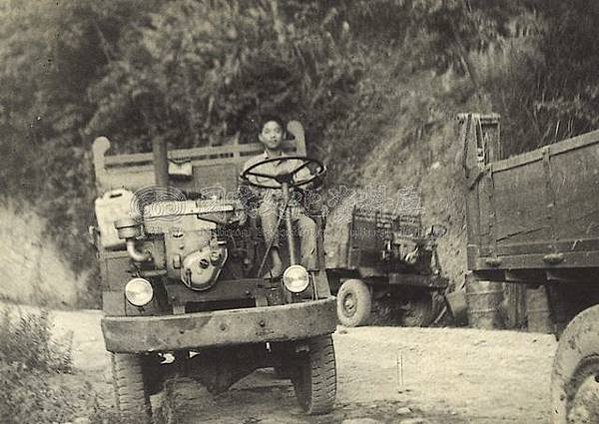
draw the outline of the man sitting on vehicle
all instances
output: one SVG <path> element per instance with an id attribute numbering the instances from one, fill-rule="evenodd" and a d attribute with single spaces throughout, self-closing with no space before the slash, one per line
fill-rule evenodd
<path id="1" fill-rule="evenodd" d="M 283 212 L 282 191 L 278 189 L 255 188 L 250 186 L 249 189 L 252 195 L 258 199 L 259 203 L 257 211 L 261 221 L 264 239 L 267 249 L 270 245 L 270 255 L 272 268 L 264 277 L 279 277 L 283 271 L 283 265 L 279 251 L 279 234 L 278 230 L 279 218 Z M 292 223 L 294 223 L 299 236 L 302 265 L 308 269 L 314 269 L 316 265 L 316 241 L 317 229 L 315 221 L 307 216 L 303 207 L 296 200 L 291 200 L 289 207 Z M 282 148 L 284 139 L 286 134 L 284 125 L 278 117 L 270 116 L 264 118 L 261 123 L 258 139 L 264 147 L 264 152 L 249 159 L 244 165 L 244 171 L 256 164 L 268 159 L 287 156 Z M 279 162 L 275 161 L 260 166 L 260 172 L 264 174 L 279 175 L 293 171 L 298 165 L 292 160 Z M 294 181 L 301 181 L 307 179 L 312 175 L 307 167 L 294 174 Z M 252 180 L 258 183 L 262 182 L 259 176 L 251 176 Z"/>

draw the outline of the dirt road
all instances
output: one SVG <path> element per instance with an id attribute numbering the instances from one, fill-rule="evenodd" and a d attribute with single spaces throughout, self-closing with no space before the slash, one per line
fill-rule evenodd
<path id="1" fill-rule="evenodd" d="M 549 373 L 556 344 L 552 336 L 503 331 L 493 332 L 464 329 L 424 329 L 389 327 L 368 327 L 349 329 L 340 327 L 334 337 L 338 367 L 338 399 L 335 412 L 329 416 L 310 418 L 302 415 L 295 401 L 289 382 L 274 379 L 271 370 L 261 370 L 236 384 L 230 391 L 215 398 L 189 382 L 180 382 L 173 391 L 176 396 L 170 400 L 176 415 L 174 422 L 189 424 L 220 423 L 266 424 L 335 423 L 357 424 L 392 423 L 480 423 L 485 424 L 514 423 L 539 424 L 547 422 Z M 55 313 L 56 333 L 60 334 L 70 330 L 74 332 L 74 361 L 81 377 L 90 381 L 95 389 L 109 399 L 109 362 L 105 353 L 99 327 L 100 313 L 93 311 Z M 198 390 L 204 394 L 191 406 L 184 399 L 190 392 Z M 151 399 L 156 408 L 164 403 L 164 396 Z"/>

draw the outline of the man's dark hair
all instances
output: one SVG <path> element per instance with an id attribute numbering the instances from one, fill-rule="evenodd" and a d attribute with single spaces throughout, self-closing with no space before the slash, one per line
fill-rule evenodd
<path id="1" fill-rule="evenodd" d="M 261 132 L 266 124 L 267 123 L 272 121 L 277 123 L 279 125 L 285 135 L 286 133 L 286 127 L 283 120 L 280 116 L 273 114 L 264 114 L 266 115 L 262 115 L 259 122 L 259 126 L 258 131 Z"/>

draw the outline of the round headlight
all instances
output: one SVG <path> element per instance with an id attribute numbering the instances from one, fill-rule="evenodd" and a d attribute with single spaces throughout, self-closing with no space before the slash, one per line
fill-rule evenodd
<path id="1" fill-rule="evenodd" d="M 127 283 L 125 287 L 125 295 L 128 301 L 132 304 L 136 306 L 143 306 L 147 304 L 152 300 L 153 296 L 153 290 L 152 286 L 150 282 L 142 278 L 134 278 Z"/>
<path id="2" fill-rule="evenodd" d="M 286 269 L 283 275 L 283 281 L 287 289 L 291 292 L 295 293 L 299 293 L 303 291 L 308 287 L 309 283 L 309 275 L 307 270 L 303 267 L 299 265 L 292 265 Z"/>

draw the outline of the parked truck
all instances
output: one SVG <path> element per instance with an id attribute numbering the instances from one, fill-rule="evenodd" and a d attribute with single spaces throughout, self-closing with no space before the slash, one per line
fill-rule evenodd
<path id="1" fill-rule="evenodd" d="M 337 297 L 337 315 L 341 324 L 351 327 L 363 325 L 368 322 L 374 302 L 389 298 L 391 306 L 400 311 L 398 317 L 402 325 L 422 327 L 430 325 L 434 319 L 443 293 L 448 286 L 448 279 L 443 276 L 437 250 L 437 240 L 445 234 L 447 229 L 441 225 L 435 225 L 427 229 L 423 227 L 421 213 L 399 213 L 381 208 L 354 207 L 345 240 L 340 240 L 338 251 L 327 264 L 327 271 L 333 292 Z"/>
<path id="2" fill-rule="evenodd" d="M 551 422 L 556 424 L 575 423 L 599 423 L 599 143 L 599 131 L 591 132 L 512 157 L 506 157 L 502 148 L 498 115 L 463 114 L 459 116 L 461 137 L 464 143 L 463 166 L 466 178 L 467 234 L 467 260 L 472 280 L 502 282 L 545 288 L 554 332 L 559 339 L 551 376 Z"/>
<path id="3" fill-rule="evenodd" d="M 318 223 L 317 246 L 318 263 L 315 269 L 307 269 L 297 262 L 296 233 L 291 226 L 289 197 L 294 188 L 323 177 L 325 168 L 321 163 L 306 157 L 303 127 L 297 122 L 290 122 L 287 129 L 294 137 L 284 143 L 288 156 L 266 160 L 243 170 L 247 157 L 263 153 L 260 143 L 240 144 L 234 141 L 217 146 L 167 151 L 164 140 L 154 140 L 154 152 L 109 156 L 110 142 L 104 136 L 95 140 L 93 148 L 97 187 L 101 196 L 96 203 L 98 226 L 90 231 L 97 246 L 103 292 L 103 318 L 101 323 L 106 348 L 111 354 L 116 406 L 127 422 L 151 422 L 150 395 L 160 390 L 163 381 L 176 375 L 196 378 L 212 393 L 221 392 L 257 368 L 274 367 L 292 380 L 300 406 L 309 414 L 327 413 L 332 409 L 336 392 L 336 368 L 332 334 L 336 328 L 335 299 L 331 294 L 324 266 L 321 217 L 318 210 L 311 209 L 311 217 Z M 287 244 L 281 245 L 282 255 L 288 263 L 281 278 L 262 277 L 269 257 L 257 219 L 238 195 L 238 183 L 256 184 L 250 176 L 256 174 L 269 182 L 269 187 L 281 190 L 286 207 L 279 224 L 285 229 Z M 300 165 L 290 173 L 269 174 L 273 161 L 283 162 L 288 160 Z M 313 171 L 300 182 L 295 172 L 307 167 Z"/>

